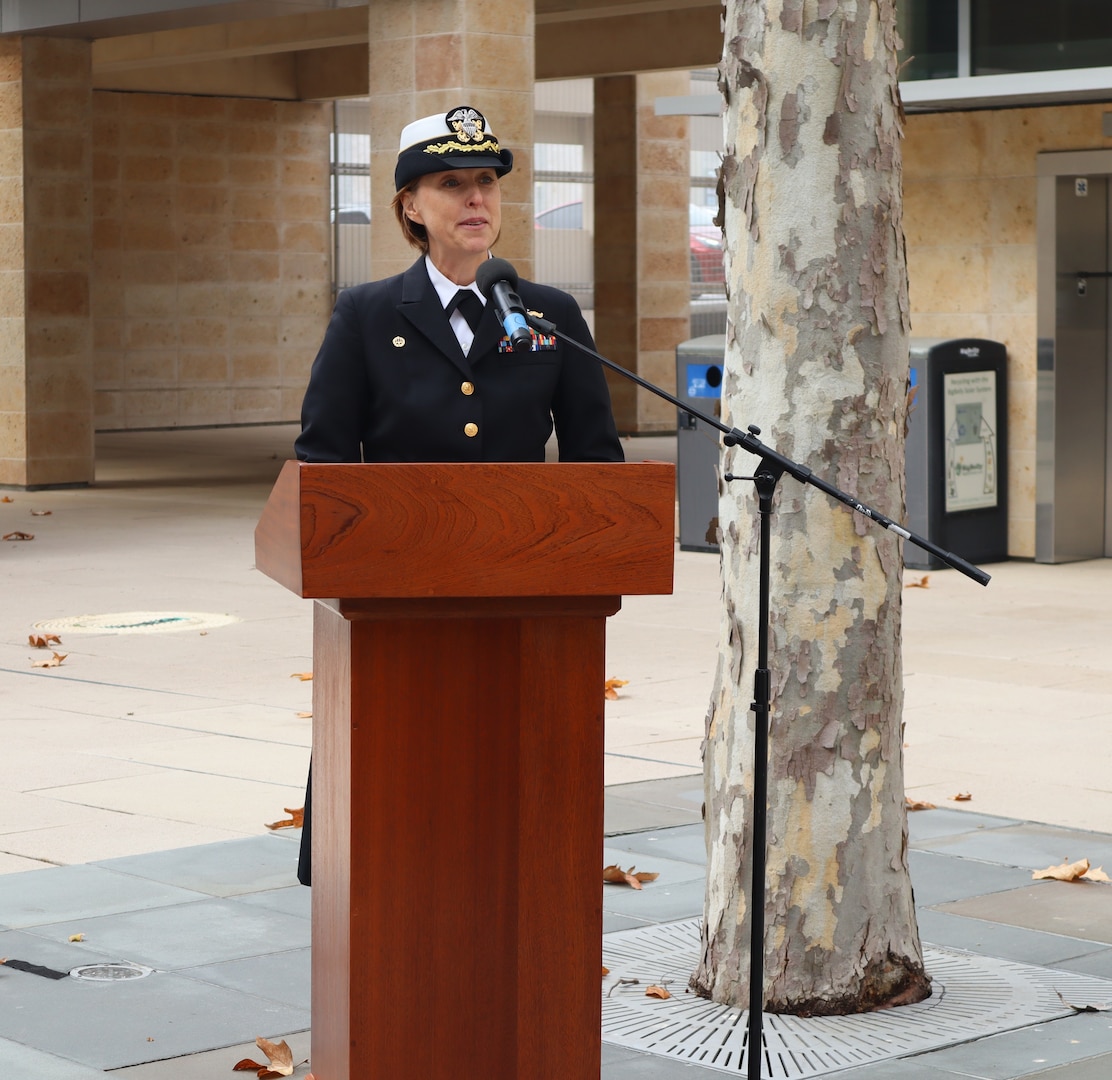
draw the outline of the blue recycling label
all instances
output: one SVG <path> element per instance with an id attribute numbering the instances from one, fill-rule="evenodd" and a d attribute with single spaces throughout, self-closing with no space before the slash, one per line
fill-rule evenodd
<path id="1" fill-rule="evenodd" d="M 686 395 L 690 398 L 719 398 L 721 394 L 721 388 L 723 373 L 720 365 L 687 363 L 686 368 Z"/>

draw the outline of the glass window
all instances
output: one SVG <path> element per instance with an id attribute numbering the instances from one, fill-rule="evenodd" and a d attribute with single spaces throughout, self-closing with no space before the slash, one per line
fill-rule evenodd
<path id="1" fill-rule="evenodd" d="M 1108 66 L 1112 61 L 1112 4 L 1107 0 L 1057 0 L 1051 3 L 1046 0 L 974 0 L 972 7 L 972 72 L 978 75 Z"/>
<path id="2" fill-rule="evenodd" d="M 897 27 L 903 42 L 903 49 L 900 54 L 900 80 L 904 81 L 956 77 L 958 73 L 958 0 L 901 0 L 897 8 Z"/>

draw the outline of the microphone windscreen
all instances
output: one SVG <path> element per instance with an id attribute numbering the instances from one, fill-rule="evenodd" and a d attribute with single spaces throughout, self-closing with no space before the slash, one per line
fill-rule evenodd
<path id="1" fill-rule="evenodd" d="M 481 294 L 489 299 L 491 286 L 497 281 L 507 281 L 512 291 L 516 290 L 518 285 L 518 275 L 512 264 L 507 260 L 499 258 L 485 259 L 476 272 L 475 282 Z"/>

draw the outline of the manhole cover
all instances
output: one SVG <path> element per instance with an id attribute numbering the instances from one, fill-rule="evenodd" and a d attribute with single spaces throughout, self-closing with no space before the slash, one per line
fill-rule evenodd
<path id="1" fill-rule="evenodd" d="M 130 634 L 209 629 L 240 621 L 234 615 L 192 612 L 148 612 L 138 611 L 76 616 L 41 621 L 34 624 L 36 630 L 51 633 Z"/>
<path id="2" fill-rule="evenodd" d="M 110 962 L 82 966 L 72 969 L 69 973 L 70 977 L 87 981 L 112 982 L 142 978 L 153 973 L 153 969 L 129 962 Z"/>
<path id="3" fill-rule="evenodd" d="M 1034 1024 L 1074 1015 L 1069 1005 L 1093 1005 L 1112 1001 L 1112 981 L 946 949 L 923 947 L 926 966 L 933 979 L 933 996 L 922 1003 L 857 1016 L 810 1018 L 766 1014 L 763 1019 L 763 1077 L 774 1080 L 814 1077 L 886 1059 L 900 1058 Z M 611 973 L 603 982 L 603 1041 L 737 1075 L 747 1074 L 747 1011 L 719 1005 L 684 991 L 699 959 L 700 919 L 607 933 L 603 940 L 603 963 Z M 666 1001 L 645 996 L 645 986 L 666 981 L 674 996 Z"/>

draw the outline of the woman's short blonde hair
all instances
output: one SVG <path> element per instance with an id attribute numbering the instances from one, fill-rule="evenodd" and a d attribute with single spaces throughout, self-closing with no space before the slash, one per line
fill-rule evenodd
<path id="1" fill-rule="evenodd" d="M 425 226 L 410 219 L 405 210 L 405 200 L 416 188 L 419 182 L 419 177 L 397 192 L 392 201 L 392 207 L 396 218 L 401 228 L 404 237 L 409 244 L 427 255 L 429 251 L 429 243 L 427 230 Z"/>

